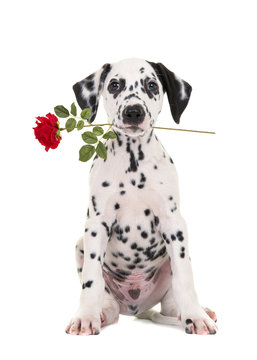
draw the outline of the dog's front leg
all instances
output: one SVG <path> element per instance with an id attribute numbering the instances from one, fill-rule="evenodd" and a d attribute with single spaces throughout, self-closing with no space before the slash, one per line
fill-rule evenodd
<path id="1" fill-rule="evenodd" d="M 108 240 L 110 236 L 112 223 L 109 214 L 108 220 L 103 216 L 94 216 L 87 220 L 85 227 L 85 232 L 83 238 L 83 247 L 84 259 L 81 277 L 81 291 L 79 307 L 75 315 L 72 319 L 68 328 L 68 332 L 72 334 L 79 334 L 83 335 L 97 334 L 100 332 L 101 322 L 101 316 L 104 293 L 104 281 L 102 273 L 102 267 Z"/>
<path id="2" fill-rule="evenodd" d="M 180 313 L 182 324 L 184 326 L 187 333 L 208 334 L 208 333 L 212 334 L 216 333 L 217 328 L 214 322 L 206 313 L 202 308 L 199 303 L 195 289 L 190 259 L 188 252 L 188 239 L 186 225 L 178 210 L 170 216 L 165 217 L 160 225 L 161 234 L 166 243 L 166 248 L 170 258 L 172 273 L 172 284 L 173 296 Z"/>

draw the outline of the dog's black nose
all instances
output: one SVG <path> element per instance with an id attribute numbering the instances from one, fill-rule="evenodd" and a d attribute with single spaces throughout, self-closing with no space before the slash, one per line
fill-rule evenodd
<path id="1" fill-rule="evenodd" d="M 125 123 L 132 124 L 136 125 L 144 121 L 145 113 L 145 112 L 142 106 L 138 104 L 137 105 L 129 106 L 125 107 L 125 108 L 122 113 L 123 121 Z"/>

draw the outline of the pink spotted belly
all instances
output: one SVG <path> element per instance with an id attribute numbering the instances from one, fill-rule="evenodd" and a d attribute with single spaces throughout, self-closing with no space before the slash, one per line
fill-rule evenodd
<path id="1" fill-rule="evenodd" d="M 106 267 L 103 268 L 103 274 L 107 288 L 112 294 L 120 306 L 120 313 L 127 315 L 134 315 L 150 308 L 159 303 L 169 287 L 171 280 L 171 271 L 169 259 L 167 259 L 158 267 L 149 267 L 147 270 L 135 269 L 128 275 L 125 273 L 115 273 Z"/>

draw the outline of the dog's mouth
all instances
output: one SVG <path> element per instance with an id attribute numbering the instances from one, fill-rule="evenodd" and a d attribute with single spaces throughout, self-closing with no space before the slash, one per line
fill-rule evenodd
<path id="1" fill-rule="evenodd" d="M 127 129 L 132 131 L 134 133 L 138 131 L 145 131 L 143 129 L 137 126 L 133 125 L 131 126 L 125 126 L 124 129 L 126 129 L 127 131 Z"/>
<path id="2" fill-rule="evenodd" d="M 127 126 L 123 127 L 119 127 L 115 125 L 113 127 L 122 133 L 128 135 L 135 136 L 139 136 L 144 134 L 146 130 L 138 126 L 134 125 Z"/>

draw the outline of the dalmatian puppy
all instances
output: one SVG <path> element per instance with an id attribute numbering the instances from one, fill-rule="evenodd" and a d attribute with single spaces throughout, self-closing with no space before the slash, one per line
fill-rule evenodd
<path id="1" fill-rule="evenodd" d="M 89 122 L 94 122 L 101 94 L 108 119 L 118 138 L 106 140 L 105 144 L 109 154 L 106 161 L 95 155 L 90 174 L 90 196 L 84 235 L 79 239 L 76 248 L 77 271 L 82 285 L 79 307 L 66 329 L 67 334 L 98 335 L 101 327 L 117 322 L 119 314 L 132 315 L 167 324 L 181 324 L 189 334 L 216 334 L 215 313 L 200 306 L 195 290 L 188 249 L 188 236 L 185 222 L 180 213 L 177 174 L 172 160 L 155 134 L 153 127 L 161 110 L 164 94 L 167 94 L 173 120 L 178 124 L 181 115 L 188 103 L 192 87 L 160 63 L 154 63 L 137 59 L 128 59 L 112 64 L 105 64 L 101 69 L 73 86 L 76 98 L 81 108 L 91 107 L 92 113 Z M 157 303 L 161 303 L 161 313 L 151 310 Z"/>

